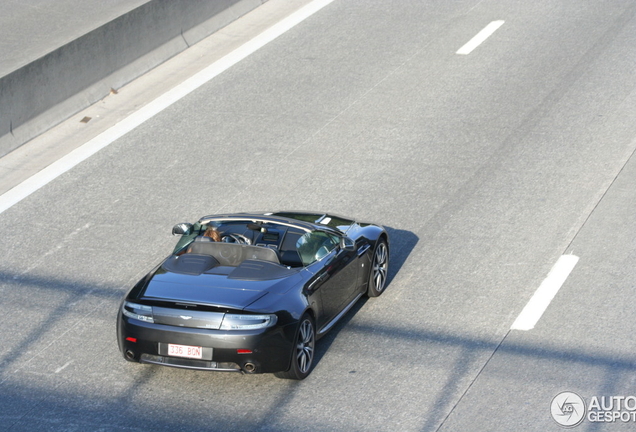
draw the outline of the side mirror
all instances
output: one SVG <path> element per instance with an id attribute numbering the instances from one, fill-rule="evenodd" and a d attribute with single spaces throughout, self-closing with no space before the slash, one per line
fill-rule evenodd
<path id="1" fill-rule="evenodd" d="M 172 235 L 186 235 L 191 233 L 193 226 L 192 224 L 188 223 L 179 223 L 174 226 L 172 230 Z"/>
<path id="2" fill-rule="evenodd" d="M 340 241 L 340 245 L 341 249 L 349 251 L 354 251 L 356 248 L 355 242 L 351 239 L 347 237 L 343 237 Z"/>

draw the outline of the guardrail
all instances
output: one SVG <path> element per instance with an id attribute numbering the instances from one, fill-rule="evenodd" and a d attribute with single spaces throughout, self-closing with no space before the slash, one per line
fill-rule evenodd
<path id="1" fill-rule="evenodd" d="M 107 96 L 112 89 L 117 89 L 182 51 L 260 5 L 268 0 L 153 0 L 133 10 L 32 62 L 0 78 L 0 157 L 8 153 L 83 109 Z"/>

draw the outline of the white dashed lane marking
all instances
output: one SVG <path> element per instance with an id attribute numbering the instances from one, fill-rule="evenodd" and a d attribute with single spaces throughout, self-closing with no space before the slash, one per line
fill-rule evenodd
<path id="1" fill-rule="evenodd" d="M 527 331 L 533 329 L 536 324 L 560 289 L 580 258 L 573 255 L 562 255 L 552 269 L 520 314 L 511 327 L 511 330 L 518 330 Z"/>
<path id="2" fill-rule="evenodd" d="M 505 21 L 501 20 L 497 20 L 490 23 L 468 42 L 457 51 L 456 54 L 463 55 L 467 55 L 469 54 L 489 37 L 498 29 L 503 25 Z"/>

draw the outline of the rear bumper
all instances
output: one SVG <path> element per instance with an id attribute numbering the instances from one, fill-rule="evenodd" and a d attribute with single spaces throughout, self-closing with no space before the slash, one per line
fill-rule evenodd
<path id="1" fill-rule="evenodd" d="M 119 348 L 126 360 L 189 369 L 217 371 L 243 371 L 249 373 L 270 373 L 288 370 L 292 353 L 296 326 L 292 323 L 285 326 L 276 326 L 266 329 L 243 331 L 234 331 L 188 328 L 149 323 L 126 317 L 120 313 L 117 328 Z M 168 344 L 175 344 L 202 347 L 202 359 L 193 359 L 168 355 Z"/>

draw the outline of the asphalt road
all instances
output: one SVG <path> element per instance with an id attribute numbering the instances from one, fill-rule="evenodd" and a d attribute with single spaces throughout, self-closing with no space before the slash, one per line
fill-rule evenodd
<path id="1" fill-rule="evenodd" d="M 569 390 L 589 401 L 596 396 L 636 396 L 635 322 L 632 301 L 635 293 L 636 135 L 636 4 L 631 2 L 573 1 L 336 1 L 0 215 L 0 430 L 261 431 L 562 431 L 549 412 L 552 398 Z M 318 344 L 318 362 L 312 374 L 302 382 L 284 381 L 269 375 L 207 373 L 125 363 L 116 347 L 115 318 L 121 296 L 172 249 L 171 225 L 212 213 L 272 209 L 319 209 L 383 223 L 393 236 L 391 281 L 382 297 L 361 302 Z M 581 259 L 533 330 L 510 330 L 511 325 L 562 254 L 574 254 Z M 469 55 L 455 52 L 495 19 L 506 22 Z M 636 422 L 592 422 L 586 418 L 576 431 L 634 430 Z"/>

